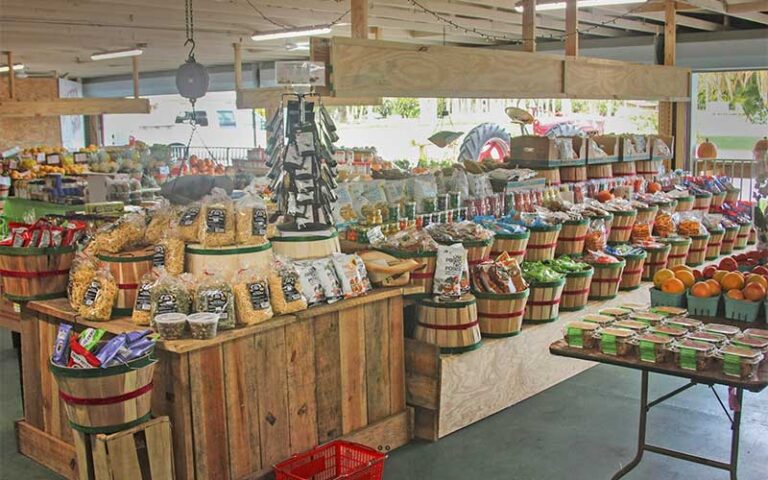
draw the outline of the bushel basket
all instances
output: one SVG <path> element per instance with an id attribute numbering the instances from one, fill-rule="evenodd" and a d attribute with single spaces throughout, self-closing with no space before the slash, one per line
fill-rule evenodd
<path id="1" fill-rule="evenodd" d="M 704 263 L 710 237 L 708 233 L 704 234 L 696 235 L 690 235 L 691 243 L 685 263 L 689 266 L 693 267 L 698 266 Z"/>
<path id="2" fill-rule="evenodd" d="M 720 255 L 731 254 L 734 250 L 736 241 L 739 231 L 739 226 L 733 226 L 725 228 L 725 232 L 723 237 L 720 251 Z"/>
<path id="3" fill-rule="evenodd" d="M 616 297 L 626 263 L 623 259 L 615 263 L 596 263 L 592 264 L 595 272 L 590 285 L 589 300 L 604 300 Z"/>
<path id="4" fill-rule="evenodd" d="M 609 232 L 608 241 L 610 242 L 623 243 L 629 242 L 633 227 L 637 217 L 637 210 L 630 210 L 628 211 L 617 211 L 613 212 L 614 218 Z"/>
<path id="5" fill-rule="evenodd" d="M 686 259 L 692 242 L 690 238 L 684 237 L 683 238 L 667 239 L 663 240 L 664 242 L 669 244 L 671 248 L 667 258 L 668 259 L 666 268 L 670 269 L 675 266 L 686 264 Z"/>
<path id="6" fill-rule="evenodd" d="M 531 282 L 529 286 L 530 294 L 525 308 L 524 321 L 531 323 L 538 323 L 551 322 L 557 319 L 559 314 L 559 308 L 565 283 L 565 278 L 551 282 Z"/>
<path id="7" fill-rule="evenodd" d="M 580 220 L 570 220 L 563 223 L 559 236 L 557 238 L 557 243 L 555 251 L 555 256 L 568 255 L 580 255 L 583 251 L 587 232 L 589 228 L 589 219 L 584 219 Z"/>
<path id="8" fill-rule="evenodd" d="M 42 300 L 66 296 L 69 272 L 75 253 L 75 247 L 45 248 L 7 247 L 0 247 L 0 276 L 2 280 L 3 292 L 6 298 L 15 302 Z"/>
<path id="9" fill-rule="evenodd" d="M 525 232 L 517 233 L 498 233 L 495 235 L 491 249 L 491 257 L 495 258 L 503 252 L 507 252 L 511 258 L 516 260 L 518 263 L 522 263 L 525 255 L 530 235 L 530 232 L 526 230 Z"/>
<path id="10" fill-rule="evenodd" d="M 722 248 L 722 244 L 725 232 L 725 229 L 709 229 L 710 237 L 707 246 L 705 258 L 707 260 L 714 260 L 718 258 L 720 254 Z"/>
<path id="11" fill-rule="evenodd" d="M 566 274 L 565 285 L 561 296 L 560 311 L 575 311 L 583 309 L 587 305 L 592 278 L 595 270 L 591 268 L 588 270 L 577 272 L 573 272 Z"/>
<path id="12" fill-rule="evenodd" d="M 555 225 L 549 225 L 529 226 L 530 236 L 525 254 L 525 261 L 552 260 L 554 257 L 560 231 L 562 227 L 559 223 Z"/>
<path id="13" fill-rule="evenodd" d="M 424 267 L 410 272 L 410 278 L 409 285 L 417 287 L 423 287 L 426 294 L 431 294 L 433 285 L 434 274 L 436 267 L 436 252 L 410 252 L 395 250 L 384 248 L 377 248 L 381 251 L 397 258 L 406 259 L 411 259 L 423 263 Z"/>
<path id="14" fill-rule="evenodd" d="M 454 301 L 445 301 L 437 300 L 431 296 L 418 299 L 416 305 L 416 317 L 417 321 L 414 331 L 414 339 L 436 345 L 440 348 L 442 353 L 460 353 L 478 348 L 480 346 L 481 336 L 478 319 L 476 298 L 472 295 L 467 294 Z"/>
<path id="15" fill-rule="evenodd" d="M 529 296 L 530 290 L 525 290 L 520 292 L 504 294 L 474 292 L 477 302 L 477 315 L 481 333 L 483 337 L 507 337 L 516 335 L 521 332 L 526 303 Z"/>
<path id="16" fill-rule="evenodd" d="M 652 280 L 652 279 L 656 272 L 667 267 L 668 258 L 671 248 L 671 244 L 666 244 L 660 248 L 653 248 L 643 247 L 646 250 L 647 256 L 643 266 L 642 280 Z"/>
<path id="17" fill-rule="evenodd" d="M 643 252 L 635 255 L 627 255 L 619 257 L 618 258 L 624 259 L 626 263 L 622 273 L 621 280 L 619 287 L 620 290 L 633 290 L 639 287 L 641 282 L 644 269 L 644 265 L 647 258 L 647 254 L 644 250 Z"/>
<path id="18" fill-rule="evenodd" d="M 113 311 L 113 315 L 131 315 L 135 303 L 139 285 L 143 276 L 153 269 L 153 255 L 154 251 L 151 247 L 137 250 L 115 254 L 100 254 L 96 256 L 107 265 L 117 284 L 118 294 Z"/>

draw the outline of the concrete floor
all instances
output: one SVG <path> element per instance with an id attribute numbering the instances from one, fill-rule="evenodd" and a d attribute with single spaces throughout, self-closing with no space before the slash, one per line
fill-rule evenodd
<path id="1" fill-rule="evenodd" d="M 434 443 L 415 442 L 392 453 L 386 463 L 385 480 L 557 480 L 605 480 L 633 456 L 636 438 L 640 381 L 640 373 L 617 367 L 598 366 L 530 399 Z M 649 442 L 727 461 L 730 438 L 729 424 L 712 394 L 704 387 L 696 387 L 652 409 L 649 419 Z M 0 329 L 0 480 L 31 480 L 61 478 L 17 453 L 12 422 L 22 416 L 17 362 L 7 331 Z M 742 422 L 740 480 L 768 480 L 768 390 L 760 394 L 745 394 L 745 412 Z M 642 463 L 625 479 L 632 480 L 724 480 L 729 477 L 725 472 L 647 453 Z M 683 381 L 668 377 L 651 375 L 651 397 L 682 385 Z M 723 396 L 728 393 L 721 387 L 719 391 Z"/>

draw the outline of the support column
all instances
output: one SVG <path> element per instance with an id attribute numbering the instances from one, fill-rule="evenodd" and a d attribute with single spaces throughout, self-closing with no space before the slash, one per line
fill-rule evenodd
<path id="1" fill-rule="evenodd" d="M 132 74 L 133 88 L 134 98 L 140 98 L 139 87 L 139 79 L 138 60 L 138 56 L 132 56 Z"/>
<path id="2" fill-rule="evenodd" d="M 529 52 L 536 52 L 536 17 L 535 12 L 536 0 L 524 0 L 523 5 L 523 50 Z"/>
<path id="3" fill-rule="evenodd" d="M 351 0 L 351 37 L 357 39 L 367 39 L 369 30 L 368 23 L 368 0 Z"/>
<path id="4" fill-rule="evenodd" d="M 659 102 L 658 131 L 660 135 L 675 136 L 674 158 L 672 165 L 667 165 L 668 168 L 681 168 L 685 167 L 684 163 L 687 157 L 687 144 L 690 140 L 687 133 L 688 123 L 688 111 L 690 104 L 682 102 Z M 676 4 L 674 0 L 665 0 L 664 53 L 664 65 L 674 66 L 676 62 Z M 691 99 L 695 94 L 691 92 Z"/>
<path id="5" fill-rule="evenodd" d="M 241 45 L 239 42 L 233 44 L 234 52 L 234 71 L 235 79 L 234 77 L 236 91 L 241 90 L 242 86 L 242 54 Z"/>
<path id="6" fill-rule="evenodd" d="M 7 51 L 6 56 L 7 64 L 9 69 L 8 74 L 8 78 L 9 98 L 15 98 L 15 73 L 13 67 L 13 56 L 11 51 Z"/>
<path id="7" fill-rule="evenodd" d="M 579 48 L 578 43 L 578 9 L 577 0 L 566 0 L 566 29 L 565 52 L 566 56 L 570 56 L 577 57 Z"/>

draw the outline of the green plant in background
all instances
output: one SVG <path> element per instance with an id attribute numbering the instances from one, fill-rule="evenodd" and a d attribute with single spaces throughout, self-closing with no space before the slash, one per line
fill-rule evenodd
<path id="1" fill-rule="evenodd" d="M 384 118 L 394 114 L 399 115 L 403 118 L 418 118 L 421 112 L 418 99 L 414 98 L 387 98 L 383 100 L 382 105 L 375 107 L 374 111 Z"/>
<path id="2" fill-rule="evenodd" d="M 697 97 L 697 105 L 700 110 L 706 109 L 707 103 L 719 101 L 726 102 L 733 108 L 740 105 L 746 117 L 750 122 L 758 124 L 768 124 L 768 71 L 741 71 L 739 72 L 722 72 L 702 73 L 698 75 L 699 86 Z"/>

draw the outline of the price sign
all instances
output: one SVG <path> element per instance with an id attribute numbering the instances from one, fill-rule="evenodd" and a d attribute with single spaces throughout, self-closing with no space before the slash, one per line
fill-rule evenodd
<path id="1" fill-rule="evenodd" d="M 39 153 L 36 155 L 36 159 L 37 163 L 41 164 L 45 164 L 46 162 L 46 155 L 43 153 Z"/>
<path id="2" fill-rule="evenodd" d="M 84 152 L 77 152 L 73 154 L 74 158 L 74 163 L 79 164 L 87 163 L 88 159 L 88 155 Z"/>
<path id="3" fill-rule="evenodd" d="M 58 154 L 50 154 L 46 156 L 45 160 L 48 165 L 60 165 L 61 163 L 60 155 Z"/>

